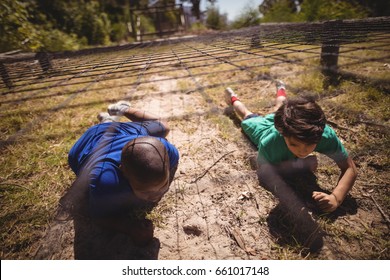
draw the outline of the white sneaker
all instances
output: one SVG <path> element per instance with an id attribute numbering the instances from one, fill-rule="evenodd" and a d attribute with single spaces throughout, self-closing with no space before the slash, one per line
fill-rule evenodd
<path id="1" fill-rule="evenodd" d="M 130 108 L 131 104 L 130 102 L 122 100 L 114 104 L 110 104 L 108 107 L 108 114 L 112 116 L 121 116 Z"/>
<path id="2" fill-rule="evenodd" d="M 110 116 L 109 113 L 105 112 L 100 112 L 97 117 L 100 123 L 114 122 L 118 122 L 119 121 L 119 117 L 117 116 Z"/>
<path id="3" fill-rule="evenodd" d="M 238 95 L 229 87 L 228 86 L 225 90 L 225 100 L 226 102 L 229 106 L 232 105 L 232 100 L 231 102 L 232 97 L 234 97 L 238 98 Z"/>
<path id="4" fill-rule="evenodd" d="M 281 80 L 277 80 L 276 83 L 276 87 L 277 91 L 282 89 L 286 90 L 286 86 L 284 82 Z"/>

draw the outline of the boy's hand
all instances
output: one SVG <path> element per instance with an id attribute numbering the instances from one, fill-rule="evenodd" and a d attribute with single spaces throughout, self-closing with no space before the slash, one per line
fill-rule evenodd
<path id="1" fill-rule="evenodd" d="M 335 196 L 331 194 L 331 195 L 321 192 L 318 192 L 314 191 L 312 197 L 316 202 L 319 208 L 323 211 L 328 213 L 332 212 L 338 208 L 338 201 L 337 201 Z"/>

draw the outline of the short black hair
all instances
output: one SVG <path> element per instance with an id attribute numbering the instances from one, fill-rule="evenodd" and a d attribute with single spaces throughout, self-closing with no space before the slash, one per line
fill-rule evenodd
<path id="1" fill-rule="evenodd" d="M 136 177 L 137 181 L 147 184 L 165 180 L 169 169 L 169 158 L 164 144 L 155 137 L 146 136 L 134 139 L 126 144 L 122 150 L 121 159 L 121 163 L 127 171 L 132 173 Z"/>
<path id="2" fill-rule="evenodd" d="M 315 101 L 314 97 L 307 96 L 303 97 L 300 97 L 289 99 L 275 112 L 274 123 L 277 130 L 285 137 L 293 137 L 302 142 L 308 144 L 316 144 L 321 140 L 326 122 L 326 118 L 324 113 L 320 106 Z"/>

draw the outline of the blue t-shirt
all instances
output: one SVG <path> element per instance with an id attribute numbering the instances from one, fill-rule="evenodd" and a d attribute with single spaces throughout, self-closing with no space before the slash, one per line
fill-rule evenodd
<path id="1" fill-rule="evenodd" d="M 128 182 L 124 177 L 119 168 L 121 161 L 121 154 L 123 146 L 133 139 L 149 135 L 146 125 L 148 122 L 141 123 L 133 122 L 123 123 L 119 122 L 97 124 L 87 130 L 74 145 L 69 152 L 68 160 L 70 166 L 77 176 L 88 176 L 90 198 L 90 206 L 91 214 L 95 216 L 102 216 L 120 213 L 134 207 L 134 208 L 141 207 L 144 203 L 135 196 Z M 164 138 L 156 137 L 163 143 L 167 150 L 169 158 L 171 173 L 177 168 L 179 157 L 178 150 Z"/>

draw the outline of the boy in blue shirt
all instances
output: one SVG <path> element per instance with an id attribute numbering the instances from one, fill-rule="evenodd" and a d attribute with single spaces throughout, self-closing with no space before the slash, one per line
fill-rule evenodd
<path id="1" fill-rule="evenodd" d="M 168 125 L 160 121 L 157 116 L 131 107 L 127 101 L 121 101 L 108 107 L 108 113 L 100 113 L 98 117 L 101 123 L 90 128 L 83 134 L 70 150 L 68 158 L 70 166 L 77 176 L 77 187 L 85 190 L 88 195 L 88 209 L 91 216 L 98 224 L 112 230 L 128 234 L 141 246 L 147 243 L 153 238 L 153 226 L 149 220 L 143 218 L 135 218 L 131 213 L 144 212 L 153 208 L 168 190 L 178 166 L 179 155 L 177 149 L 165 139 L 169 131 Z M 116 122 L 123 115 L 133 122 Z"/>

